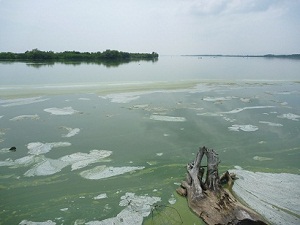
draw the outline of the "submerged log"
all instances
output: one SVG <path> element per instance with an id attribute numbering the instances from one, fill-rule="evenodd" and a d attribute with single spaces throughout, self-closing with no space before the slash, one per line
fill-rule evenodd
<path id="1" fill-rule="evenodd" d="M 218 168 L 219 163 L 220 163 L 218 155 L 213 149 L 209 149 L 205 147 L 200 148 L 195 160 L 187 165 L 187 174 L 186 181 L 182 182 L 180 187 L 177 189 L 177 193 L 187 197 L 189 208 L 208 224 L 228 224 L 232 225 L 241 224 L 267 224 L 261 216 L 249 208 L 243 205 L 231 194 L 230 190 L 233 184 L 233 176 L 228 171 L 221 177 L 219 177 Z M 207 166 L 202 166 L 201 164 L 204 154 L 207 159 Z M 222 184 L 227 184 L 227 188 L 223 188 Z M 206 174 L 204 177 L 205 171 L 206 167 Z"/>

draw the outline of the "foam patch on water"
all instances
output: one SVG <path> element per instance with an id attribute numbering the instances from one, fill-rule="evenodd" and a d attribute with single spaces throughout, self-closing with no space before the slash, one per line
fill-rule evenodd
<path id="1" fill-rule="evenodd" d="M 72 170 L 76 170 L 82 168 L 83 168 L 93 163 L 99 162 L 103 159 L 109 157 L 112 153 L 112 151 L 104 150 L 91 150 L 89 154 L 80 152 L 65 156 L 61 157 L 60 160 L 66 162 L 70 165 L 71 165 Z"/>
<path id="2" fill-rule="evenodd" d="M 66 138 L 71 137 L 72 137 L 76 135 L 80 132 L 80 129 L 78 128 L 60 127 L 63 129 L 67 131 L 68 132 L 67 134 L 63 134 L 62 137 L 68 137 Z"/>
<path id="3" fill-rule="evenodd" d="M 160 121 L 175 122 L 182 122 L 186 121 L 186 118 L 184 117 L 176 117 L 170 116 L 156 115 L 152 115 L 151 114 L 150 119 Z"/>
<path id="4" fill-rule="evenodd" d="M 0 105 L 4 107 L 17 106 L 30 104 L 35 103 L 42 102 L 48 100 L 48 98 L 46 99 L 44 99 L 40 97 L 35 97 L 31 98 L 26 98 L 12 99 L 4 100 L 0 100 Z"/>
<path id="5" fill-rule="evenodd" d="M 176 203 L 176 199 L 172 193 L 170 200 L 169 198 L 168 202 L 172 205 Z"/>
<path id="6" fill-rule="evenodd" d="M 278 123 L 274 123 L 266 121 L 259 121 L 259 123 L 264 124 L 266 124 L 270 126 L 278 127 L 282 127 L 283 125 Z"/>
<path id="7" fill-rule="evenodd" d="M 14 167 L 25 167 L 33 164 L 39 162 L 44 158 L 42 157 L 41 157 L 34 155 L 27 155 L 29 156 L 25 156 L 21 158 L 14 160 Z"/>
<path id="8" fill-rule="evenodd" d="M 149 105 L 147 104 L 138 104 L 140 105 L 135 105 L 131 108 L 136 109 L 145 109 L 149 108 Z"/>
<path id="9" fill-rule="evenodd" d="M 33 142 L 28 144 L 27 147 L 29 151 L 27 152 L 30 154 L 37 155 L 44 154 L 48 152 L 54 148 L 63 147 L 71 146 L 71 143 L 67 142 L 57 142 L 49 143 Z"/>
<path id="10" fill-rule="evenodd" d="M 13 118 L 9 119 L 12 121 L 18 121 L 22 120 L 27 119 L 37 120 L 41 118 L 36 114 L 34 115 L 23 115 L 17 116 Z"/>
<path id="11" fill-rule="evenodd" d="M 119 205 L 125 207 L 121 212 L 116 215 L 116 217 L 109 218 L 101 221 L 91 221 L 84 224 L 91 225 L 109 225 L 113 224 L 132 225 L 132 224 L 137 225 L 142 225 L 143 221 L 143 218 L 149 216 L 151 212 L 152 208 L 152 205 L 162 200 L 158 197 L 151 197 L 147 195 L 141 196 L 137 196 L 133 193 L 126 193 L 123 197 L 122 195 Z"/>
<path id="12" fill-rule="evenodd" d="M 247 103 L 251 102 L 251 99 L 247 98 L 240 98 L 240 101 Z"/>
<path id="13" fill-rule="evenodd" d="M 14 161 L 11 159 L 9 158 L 4 161 L 0 161 L 0 166 L 13 166 L 14 165 Z"/>
<path id="14" fill-rule="evenodd" d="M 227 96 L 225 97 L 204 97 L 203 100 L 206 101 L 212 102 L 221 101 L 226 101 L 231 100 L 236 98 L 238 97 L 231 96 Z"/>
<path id="15" fill-rule="evenodd" d="M 22 220 L 19 224 L 20 225 L 56 225 L 56 223 L 50 220 L 48 220 L 44 222 L 35 222 L 26 220 Z"/>
<path id="16" fill-rule="evenodd" d="M 278 92 L 274 91 L 270 93 L 273 93 L 271 94 L 284 95 L 297 94 L 300 92 L 296 91 L 281 91 L 283 92 L 277 91 Z"/>
<path id="17" fill-rule="evenodd" d="M 54 174 L 60 172 L 64 168 L 71 165 L 71 171 L 83 168 L 89 165 L 94 163 L 101 162 L 112 154 L 112 151 L 104 150 L 91 150 L 90 153 L 83 153 L 79 152 L 64 156 L 58 159 L 53 159 L 47 158 L 43 155 L 33 154 L 14 160 L 9 158 L 3 161 L 0 161 L 0 166 L 7 166 L 12 168 L 25 167 L 29 166 L 34 164 L 29 170 L 25 172 L 24 176 L 45 176 Z"/>
<path id="18" fill-rule="evenodd" d="M 8 153 L 12 151 L 8 150 L 11 148 L 2 148 L 0 151 L 0 153 Z"/>
<path id="19" fill-rule="evenodd" d="M 91 99 L 87 98 L 79 98 L 79 100 L 84 101 L 89 101 Z"/>
<path id="20" fill-rule="evenodd" d="M 237 108 L 233 110 L 225 112 L 222 112 L 222 114 L 232 114 L 241 112 L 245 110 L 258 109 L 274 108 L 276 106 L 251 106 L 253 107 L 249 107 Z"/>
<path id="21" fill-rule="evenodd" d="M 287 114 L 283 114 L 277 117 L 280 118 L 284 118 L 296 121 L 299 121 L 300 116 L 295 114 L 289 113 Z"/>
<path id="22" fill-rule="evenodd" d="M 214 113 L 208 112 L 204 112 L 206 113 L 197 113 L 197 115 L 202 116 L 213 116 L 211 117 L 218 116 L 223 116 L 222 113 L 218 113 L 212 112 Z"/>
<path id="23" fill-rule="evenodd" d="M 8 166 L 13 168 L 24 167 L 32 165 L 32 164 L 40 162 L 44 157 L 43 156 L 29 155 L 15 160 L 13 160 L 9 158 L 4 161 L 0 161 L 0 166 Z"/>
<path id="24" fill-rule="evenodd" d="M 52 114 L 53 115 L 71 115 L 78 112 L 79 111 L 75 110 L 71 107 L 65 107 L 63 108 L 48 108 L 44 109 L 44 111 Z"/>
<path id="25" fill-rule="evenodd" d="M 128 103 L 135 100 L 139 99 L 141 95 L 151 94 L 156 93 L 170 93 L 177 92 L 175 93 L 182 92 L 186 92 L 190 90 L 188 89 L 179 89 L 173 90 L 169 89 L 171 90 L 155 90 L 145 91 L 127 92 L 110 94 L 103 96 L 98 96 L 104 99 L 107 99 L 114 103 Z"/>
<path id="26" fill-rule="evenodd" d="M 146 162 L 148 165 L 153 166 L 151 165 L 156 165 L 157 163 L 157 161 L 150 161 Z"/>
<path id="27" fill-rule="evenodd" d="M 230 122 L 235 122 L 236 120 L 237 119 L 232 119 L 227 117 L 223 117 L 224 120 Z"/>
<path id="28" fill-rule="evenodd" d="M 232 126 L 227 128 L 231 131 L 239 131 L 252 132 L 258 130 L 258 127 L 253 125 L 232 125 Z"/>
<path id="29" fill-rule="evenodd" d="M 85 153 L 75 153 L 70 155 L 64 156 L 58 159 L 53 159 L 45 158 L 40 162 L 36 164 L 23 175 L 28 176 L 43 176 L 52 175 L 59 172 L 64 168 L 71 165 L 71 169 L 74 170 L 80 169 L 97 162 L 101 162 L 101 160 L 111 155 L 112 153 L 111 151 L 103 150 L 91 150 L 89 154 Z"/>
<path id="30" fill-rule="evenodd" d="M 132 93 L 125 93 L 115 94 L 111 94 L 104 96 L 101 97 L 104 99 L 109 99 L 111 102 L 116 103 L 128 103 L 132 101 L 136 100 L 140 98 L 140 94 L 144 94 L 142 93 L 134 92 Z"/>
<path id="31" fill-rule="evenodd" d="M 253 159 L 259 161 L 266 161 L 273 160 L 273 158 L 264 157 L 258 156 L 254 156 Z"/>
<path id="32" fill-rule="evenodd" d="M 123 174 L 130 172 L 136 171 L 137 170 L 141 170 L 145 168 L 143 167 L 110 167 L 102 166 L 98 166 L 94 168 L 89 170 L 83 171 L 80 174 L 83 178 L 95 180 L 96 179 L 102 179 L 111 177 Z"/>
<path id="33" fill-rule="evenodd" d="M 5 134 L 6 130 L 7 129 L 1 129 L 0 127 L 0 143 L 4 141 L 5 140 L 1 137 L 4 136 L 6 133 Z"/>
<path id="34" fill-rule="evenodd" d="M 283 173 L 277 174 L 246 171 L 247 170 L 232 170 L 238 177 L 233 186 L 233 191 L 241 198 L 252 208 L 262 215 L 272 224 L 291 224 L 295 225 L 299 224 L 300 206 L 300 183 L 300 175 Z"/>
<path id="35" fill-rule="evenodd" d="M 43 161 L 35 165 L 30 169 L 26 172 L 25 172 L 24 176 L 30 177 L 33 176 L 45 176 L 54 174 L 61 171 L 62 169 L 68 165 L 68 164 L 62 161 L 54 159 L 51 159 L 45 158 Z"/>
<path id="36" fill-rule="evenodd" d="M 224 116 L 224 114 L 234 114 L 239 113 L 246 110 L 259 109 L 273 108 L 276 106 L 251 106 L 253 107 L 249 107 L 237 108 L 230 111 L 220 112 L 211 112 L 199 113 L 196 115 L 205 116 Z"/>
<path id="37" fill-rule="evenodd" d="M 212 85 L 202 84 L 204 83 L 200 84 L 202 83 L 198 84 L 197 83 L 196 87 L 195 87 L 191 90 L 189 90 L 189 93 L 200 93 L 213 91 L 217 89 L 219 87 L 216 85 Z"/>
<path id="38" fill-rule="evenodd" d="M 108 197 L 106 193 L 102 193 L 104 194 L 101 194 L 93 198 L 93 199 L 97 200 L 104 199 Z"/>

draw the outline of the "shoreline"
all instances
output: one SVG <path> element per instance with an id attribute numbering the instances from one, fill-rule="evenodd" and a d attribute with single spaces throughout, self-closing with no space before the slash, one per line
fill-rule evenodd
<path id="1" fill-rule="evenodd" d="M 286 54 L 288 55 L 283 54 L 277 55 L 273 54 L 259 55 L 232 55 L 214 54 L 197 54 L 195 55 L 182 55 L 180 56 L 189 57 L 224 57 L 241 58 L 265 58 L 270 59 L 274 58 L 287 59 L 299 59 L 300 61 L 300 54 Z"/>

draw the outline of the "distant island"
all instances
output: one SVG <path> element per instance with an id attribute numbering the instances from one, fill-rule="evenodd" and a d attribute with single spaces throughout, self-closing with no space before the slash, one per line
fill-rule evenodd
<path id="1" fill-rule="evenodd" d="M 12 62 L 16 61 L 23 62 L 39 62 L 43 63 L 54 62 L 96 62 L 94 63 L 103 62 L 122 62 L 120 63 L 132 61 L 148 60 L 157 61 L 159 56 L 157 52 L 147 53 L 131 53 L 114 50 L 107 50 L 103 52 L 86 52 L 70 51 L 58 52 L 56 53 L 52 51 L 42 51 L 38 49 L 34 49 L 23 53 L 1 52 L 0 55 L 0 61 L 8 61 Z"/>
<path id="2" fill-rule="evenodd" d="M 269 54 L 263 55 L 231 55 L 213 54 L 202 54 L 198 55 L 181 55 L 184 56 L 188 56 L 205 57 L 244 57 L 242 58 L 249 57 L 253 57 L 274 58 L 278 58 L 295 59 L 300 59 L 300 54 L 296 54 L 280 55 Z"/>

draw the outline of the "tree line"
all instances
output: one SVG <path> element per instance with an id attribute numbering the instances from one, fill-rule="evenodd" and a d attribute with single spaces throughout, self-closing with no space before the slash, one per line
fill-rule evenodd
<path id="1" fill-rule="evenodd" d="M 237 57 L 248 58 L 246 57 L 253 58 L 278 58 L 295 59 L 300 59 L 300 54 L 296 54 L 278 55 L 271 54 L 261 55 L 231 55 L 213 54 L 202 54 L 200 55 L 181 55 L 184 56 L 188 56 L 205 57 Z"/>
<path id="2" fill-rule="evenodd" d="M 149 53 L 131 53 L 114 50 L 108 50 L 101 52 L 90 52 L 68 51 L 60 52 L 56 53 L 52 51 L 42 51 L 38 49 L 34 49 L 23 53 L 1 52 L 0 55 L 0 61 L 27 61 L 31 62 L 38 61 L 36 62 L 54 61 L 92 61 L 96 62 L 97 61 L 115 61 L 148 60 L 157 60 L 159 55 L 155 52 Z"/>

